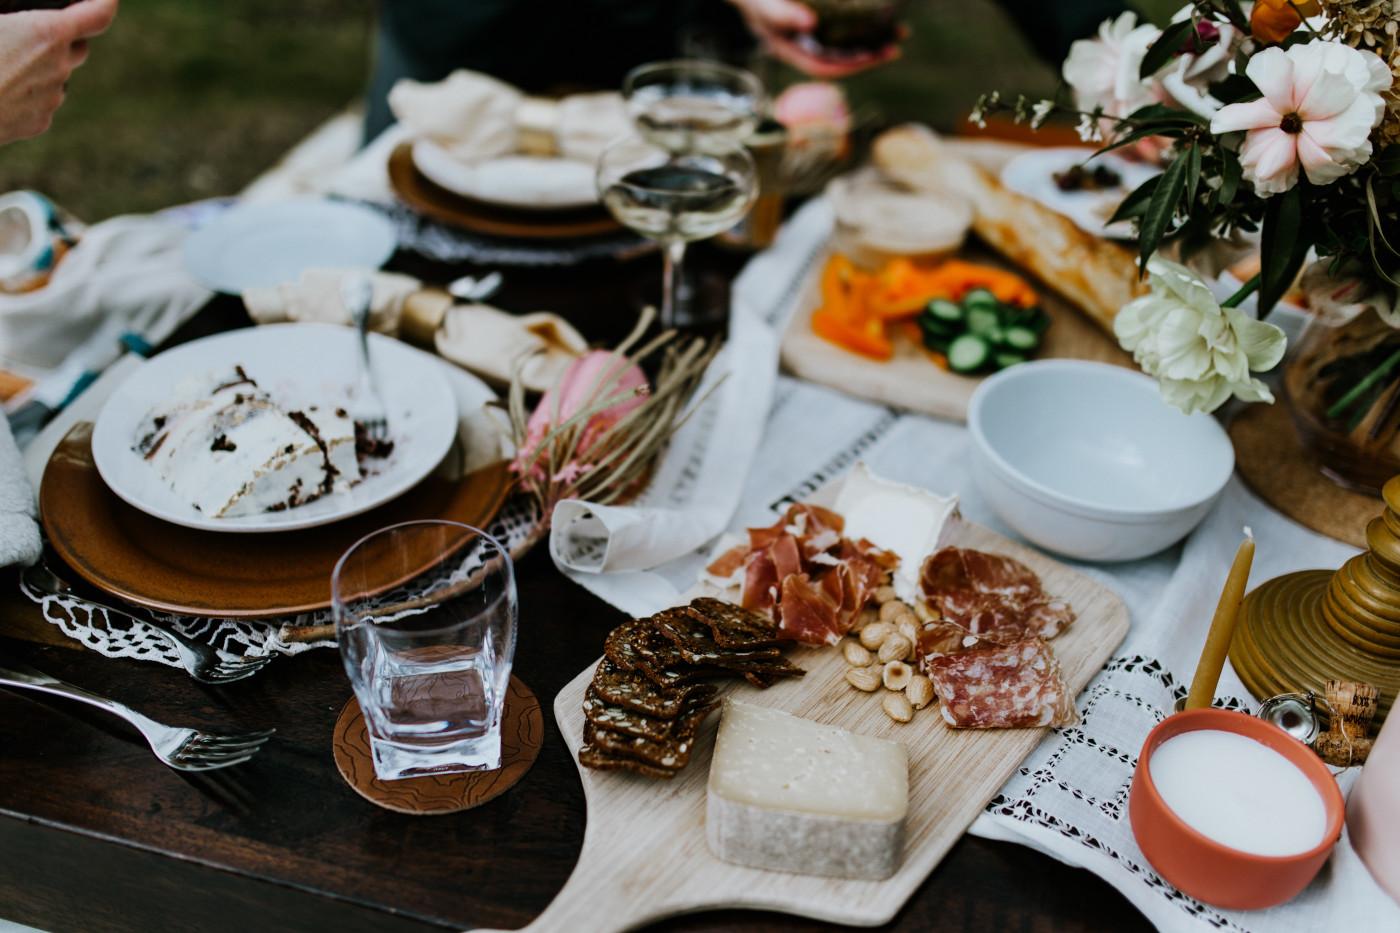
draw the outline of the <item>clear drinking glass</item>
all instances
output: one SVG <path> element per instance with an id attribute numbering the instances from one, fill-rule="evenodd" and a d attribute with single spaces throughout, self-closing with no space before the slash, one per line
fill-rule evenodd
<path id="1" fill-rule="evenodd" d="M 600 155 L 595 179 L 601 200 L 621 223 L 664 246 L 663 297 L 659 323 L 666 329 L 687 322 L 687 298 L 681 291 L 683 261 L 687 242 L 711 237 L 732 227 L 752 205 L 757 190 L 754 160 L 743 145 L 720 136 L 697 139 L 695 148 L 678 152 L 643 136 L 628 136 L 614 142 Z"/>
<path id="2" fill-rule="evenodd" d="M 500 768 L 502 716 L 516 641 L 517 604 L 512 562 L 501 544 L 483 531 L 450 521 L 420 521 L 391 526 L 362 538 L 338 561 L 332 576 L 332 608 L 340 653 L 366 721 L 377 777 L 386 780 L 432 774 Z"/>
<path id="3" fill-rule="evenodd" d="M 639 133 L 658 144 L 678 152 L 695 148 L 697 136 L 724 136 L 737 143 L 745 140 L 759 123 L 765 100 L 762 82 L 751 72 L 720 62 L 696 59 L 678 59 L 641 65 L 626 74 L 622 86 L 622 94 Z"/>

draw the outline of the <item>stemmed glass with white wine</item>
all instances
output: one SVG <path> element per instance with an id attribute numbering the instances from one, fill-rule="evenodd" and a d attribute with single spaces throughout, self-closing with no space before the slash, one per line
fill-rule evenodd
<path id="1" fill-rule="evenodd" d="M 692 134 L 686 149 L 677 150 L 642 136 L 628 136 L 614 142 L 600 155 L 596 175 L 597 190 L 604 204 L 621 223 L 663 245 L 663 290 L 660 325 L 667 329 L 686 322 L 678 320 L 677 301 L 686 246 L 691 241 L 708 238 L 733 227 L 753 203 L 757 190 L 754 161 L 744 146 L 723 134 Z"/>
<path id="2" fill-rule="evenodd" d="M 638 133 L 676 152 L 695 148 L 698 139 L 722 136 L 741 143 L 754 131 L 760 121 L 765 102 L 764 86 L 752 72 L 721 62 L 696 59 L 679 59 L 643 64 L 631 70 L 624 78 L 621 92 Z"/>

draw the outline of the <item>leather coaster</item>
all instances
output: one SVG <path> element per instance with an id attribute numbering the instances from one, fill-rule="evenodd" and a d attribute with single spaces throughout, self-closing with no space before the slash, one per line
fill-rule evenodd
<path id="1" fill-rule="evenodd" d="M 1250 488 L 1270 505 L 1288 517 L 1314 531 L 1359 548 L 1366 548 L 1366 526 L 1385 509 L 1380 498 L 1345 488 L 1325 476 L 1306 458 L 1284 404 L 1279 400 L 1273 404 L 1251 404 L 1229 424 L 1228 431 L 1235 449 L 1237 470 Z"/>
<path id="2" fill-rule="evenodd" d="M 502 723 L 502 767 L 496 770 L 432 775 L 389 781 L 380 780 L 375 774 L 364 714 L 353 695 L 340 714 L 334 729 L 333 755 L 340 774 L 356 793 L 380 807 L 409 815 L 438 815 L 468 809 L 484 803 L 505 792 L 521 779 L 534 762 L 543 741 L 543 715 L 539 704 L 532 691 L 517 678 L 511 676 Z"/>

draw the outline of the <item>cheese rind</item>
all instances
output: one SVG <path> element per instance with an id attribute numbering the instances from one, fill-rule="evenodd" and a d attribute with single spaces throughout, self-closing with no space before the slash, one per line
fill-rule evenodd
<path id="1" fill-rule="evenodd" d="M 902 860 L 908 800 L 908 757 L 904 745 L 807 720 L 780 711 L 733 701 L 726 702 L 711 765 L 707 797 L 707 839 L 712 852 L 724 861 L 758 868 L 857 879 L 879 880 L 894 874 Z"/>

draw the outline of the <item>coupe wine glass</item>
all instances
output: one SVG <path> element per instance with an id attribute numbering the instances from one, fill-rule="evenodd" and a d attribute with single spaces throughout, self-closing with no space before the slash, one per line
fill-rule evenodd
<path id="1" fill-rule="evenodd" d="M 752 205 L 757 190 L 754 161 L 744 146 L 723 136 L 695 137 L 692 147 L 680 152 L 642 136 L 626 136 L 614 142 L 600 156 L 595 180 L 601 200 L 621 223 L 663 245 L 664 267 L 660 325 L 667 329 L 686 322 L 686 302 L 681 294 L 681 272 L 687 243 L 713 236 L 732 227 Z"/>
<path id="2" fill-rule="evenodd" d="M 674 151 L 685 151 L 696 147 L 698 138 L 720 136 L 741 143 L 758 125 L 765 102 L 763 85 L 752 72 L 720 62 L 696 59 L 678 59 L 645 64 L 634 68 L 624 78 L 621 92 L 640 135 Z"/>

